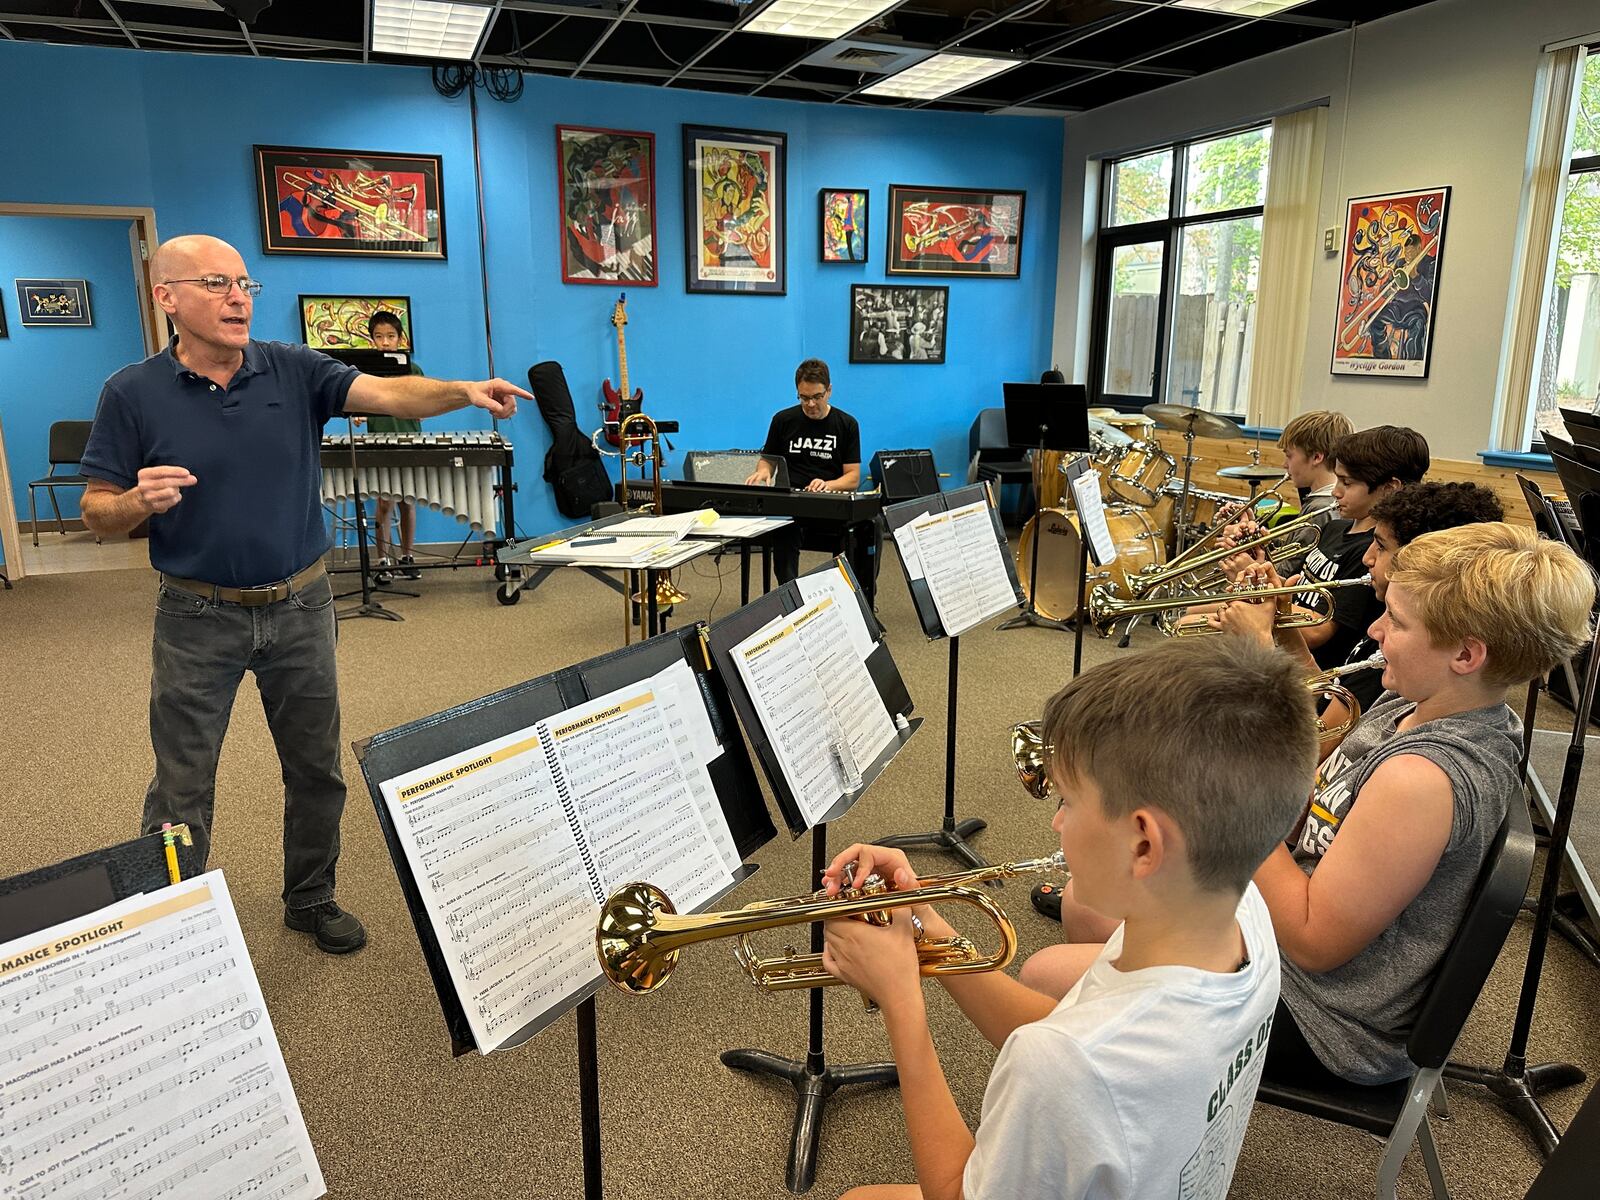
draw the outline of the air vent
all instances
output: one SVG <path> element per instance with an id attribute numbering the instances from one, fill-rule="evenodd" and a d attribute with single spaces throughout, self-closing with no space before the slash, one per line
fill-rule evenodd
<path id="1" fill-rule="evenodd" d="M 855 38 L 837 40 L 820 47 L 804 61 L 807 65 L 834 69 L 855 74 L 889 75 L 897 73 L 925 59 L 935 52 L 934 48 L 914 47 L 896 43 Z"/>

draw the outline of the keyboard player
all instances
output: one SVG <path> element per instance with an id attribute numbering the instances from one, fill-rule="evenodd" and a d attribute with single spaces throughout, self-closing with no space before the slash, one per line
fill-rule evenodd
<path id="1" fill-rule="evenodd" d="M 826 362 L 813 358 L 803 361 L 794 373 L 798 404 L 779 411 L 771 420 L 759 466 L 746 480 L 746 484 L 770 485 L 775 457 L 786 461 L 792 489 L 808 491 L 856 492 L 860 484 L 861 459 L 859 425 L 853 416 L 831 405 L 831 376 Z M 797 576 L 800 550 L 804 547 L 838 553 L 841 547 L 828 538 L 808 538 L 803 518 L 773 536 L 773 565 L 778 582 L 787 582 Z M 851 565 L 871 604 L 875 595 L 877 533 L 875 521 L 852 525 L 846 537 Z"/>

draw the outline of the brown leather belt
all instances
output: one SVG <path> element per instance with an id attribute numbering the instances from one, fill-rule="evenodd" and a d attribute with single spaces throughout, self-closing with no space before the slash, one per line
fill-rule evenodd
<path id="1" fill-rule="evenodd" d="M 268 585 L 248 588 L 227 587 L 196 580 L 185 579 L 163 574 L 162 584 L 211 600 L 227 602 L 247 607 L 263 606 L 282 601 L 303 590 L 326 574 L 325 562 L 319 559 L 287 580 Z"/>

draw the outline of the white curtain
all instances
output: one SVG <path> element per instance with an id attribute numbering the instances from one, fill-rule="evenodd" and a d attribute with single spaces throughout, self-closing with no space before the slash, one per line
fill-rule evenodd
<path id="1" fill-rule="evenodd" d="M 1318 246 L 1318 202 L 1322 180 L 1326 109 L 1320 106 L 1277 117 L 1273 122 L 1267 193 L 1265 201 L 1255 329 L 1247 418 L 1252 425 L 1281 429 L 1298 411 L 1311 297 L 1311 282 Z"/>
<path id="2" fill-rule="evenodd" d="M 1559 217 L 1568 173 L 1574 90 L 1582 71 L 1583 46 L 1570 46 L 1545 54 L 1538 77 L 1533 114 L 1533 142 L 1525 170 L 1518 245 L 1514 264 L 1496 401 L 1495 449 L 1518 452 L 1528 449 L 1525 440 L 1544 339 Z"/>

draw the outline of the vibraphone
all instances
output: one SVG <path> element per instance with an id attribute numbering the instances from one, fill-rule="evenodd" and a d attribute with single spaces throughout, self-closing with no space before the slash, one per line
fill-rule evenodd
<path id="1" fill-rule="evenodd" d="M 513 529 L 512 446 L 498 433 L 481 430 L 414 434 L 384 433 L 355 435 L 355 449 L 361 496 L 403 501 L 454 517 L 474 530 L 492 534 L 497 527 L 508 540 Z M 349 435 L 331 435 L 323 437 L 321 451 L 323 503 L 333 505 L 354 500 L 356 478 L 352 467 Z"/>

